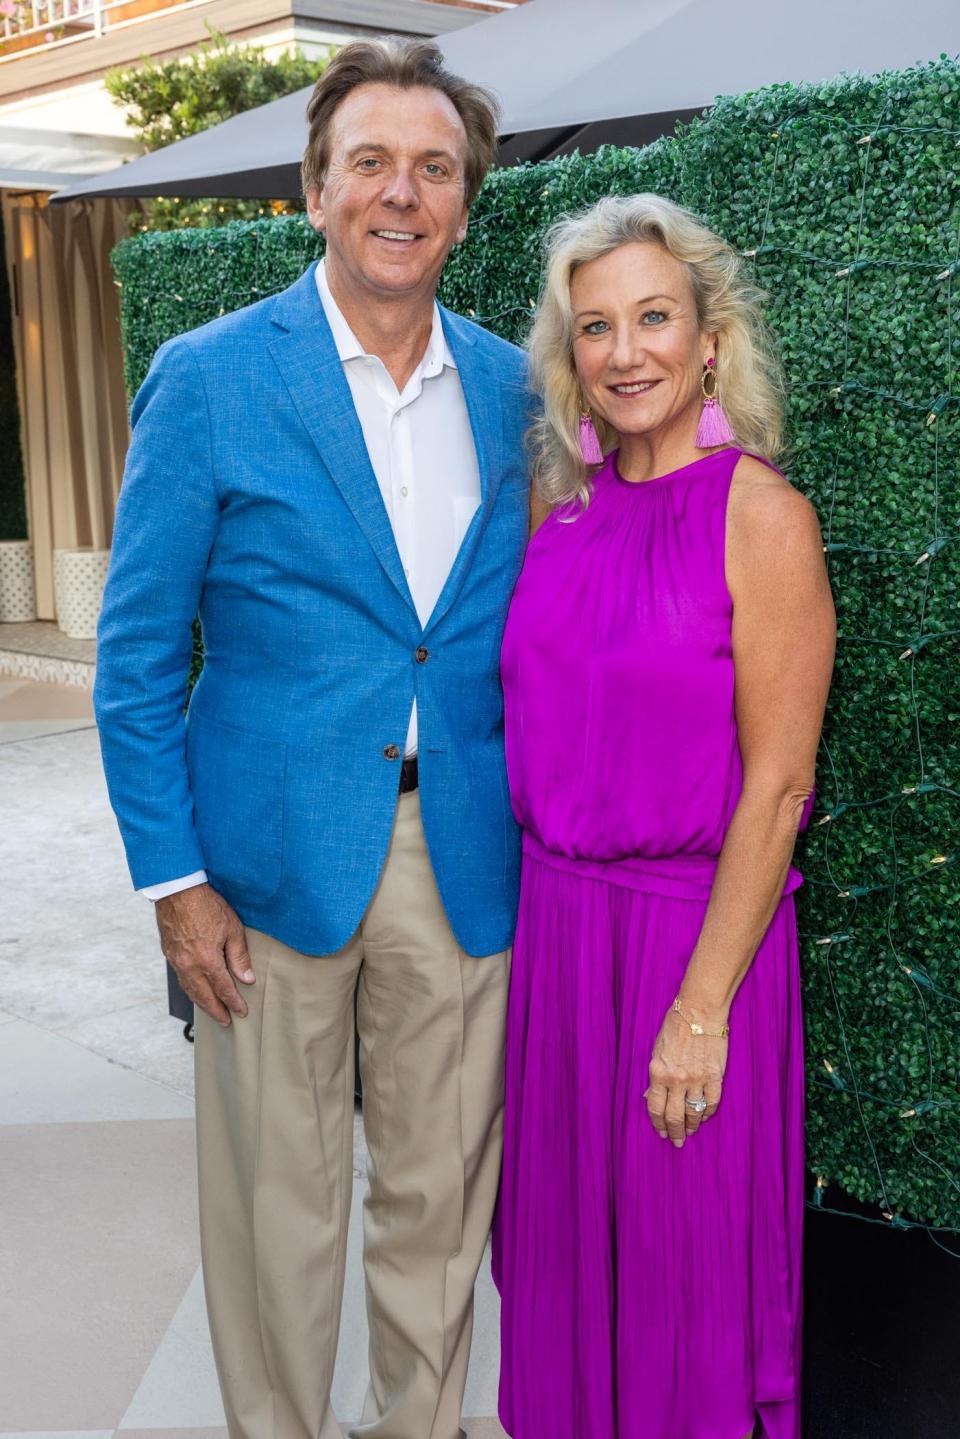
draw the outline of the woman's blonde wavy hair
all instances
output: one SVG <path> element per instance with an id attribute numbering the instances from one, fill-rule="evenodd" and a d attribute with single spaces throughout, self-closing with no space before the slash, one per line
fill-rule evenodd
<path id="1" fill-rule="evenodd" d="M 543 407 L 529 434 L 535 487 L 543 499 L 553 505 L 580 497 L 588 503 L 590 470 L 583 462 L 579 441 L 582 396 L 573 358 L 574 328 L 570 292 L 572 276 L 577 267 L 607 254 L 625 244 L 648 240 L 660 244 L 688 269 L 700 329 L 717 335 L 716 360 L 719 394 L 738 445 L 775 461 L 783 449 L 784 380 L 775 341 L 762 310 L 763 292 L 750 281 L 738 252 L 685 209 L 659 195 L 643 193 L 629 197 L 606 197 L 583 213 L 563 217 L 549 229 L 545 240 L 546 270 L 540 301 L 527 343 L 532 385 L 542 397 Z M 617 443 L 617 432 L 597 415 L 593 418 L 605 454 Z"/>

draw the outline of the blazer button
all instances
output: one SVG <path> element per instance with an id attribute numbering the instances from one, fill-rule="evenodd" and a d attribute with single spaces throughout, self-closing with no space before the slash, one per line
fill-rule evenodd
<path id="1" fill-rule="evenodd" d="M 383 754 L 386 759 L 392 761 L 397 760 L 400 756 L 400 748 L 395 744 L 389 744 L 384 749 Z"/>
<path id="2" fill-rule="evenodd" d="M 416 649 L 415 654 L 416 661 L 421 664 L 425 663 L 429 656 L 429 652 L 427 648 L 421 646 Z"/>

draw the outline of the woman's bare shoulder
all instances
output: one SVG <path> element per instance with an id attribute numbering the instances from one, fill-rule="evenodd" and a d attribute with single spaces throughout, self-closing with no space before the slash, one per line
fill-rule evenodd
<path id="1" fill-rule="evenodd" d="M 819 551 L 821 545 L 819 524 L 814 507 L 784 474 L 755 456 L 743 454 L 737 462 L 730 487 L 728 510 L 730 537 L 751 548 L 755 545 L 779 548 L 787 541 L 815 543 Z"/>

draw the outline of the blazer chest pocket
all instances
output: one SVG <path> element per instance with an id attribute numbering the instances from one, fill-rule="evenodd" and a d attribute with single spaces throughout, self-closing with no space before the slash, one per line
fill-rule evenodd
<path id="1" fill-rule="evenodd" d="M 282 842 L 286 744 L 215 722 L 198 713 L 189 715 L 187 734 L 187 760 L 194 806 L 195 825 L 211 883 L 218 888 L 218 880 L 240 903 L 245 897 L 262 901 L 271 897 L 279 887 L 282 869 Z"/>

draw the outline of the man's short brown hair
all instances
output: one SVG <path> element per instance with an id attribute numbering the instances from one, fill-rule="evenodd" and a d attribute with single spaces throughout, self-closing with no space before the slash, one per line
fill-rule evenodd
<path id="1" fill-rule="evenodd" d="M 432 41 L 385 37 L 350 43 L 337 52 L 317 82 L 308 105 L 309 136 L 301 168 L 304 195 L 311 186 L 322 187 L 329 159 L 329 140 L 334 113 L 346 96 L 360 85 L 374 83 L 392 85 L 402 89 L 432 88 L 446 95 L 457 110 L 466 132 L 465 201 L 468 206 L 473 202 L 492 163 L 497 143 L 500 107 L 491 92 L 446 70 L 442 53 Z"/>

